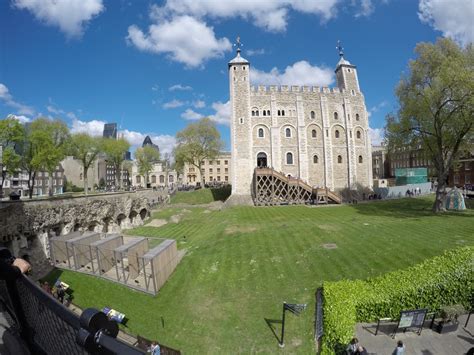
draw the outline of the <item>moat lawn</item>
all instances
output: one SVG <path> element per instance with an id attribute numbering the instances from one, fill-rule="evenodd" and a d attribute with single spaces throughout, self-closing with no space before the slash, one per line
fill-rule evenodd
<path id="1" fill-rule="evenodd" d="M 218 211 L 210 211 L 203 208 L 167 209 L 154 213 L 153 218 L 169 219 L 176 214 L 182 215 L 179 223 L 169 223 L 159 228 L 145 226 L 131 230 L 130 234 L 177 239 L 179 248 L 187 248 L 187 254 L 158 295 L 154 297 L 94 277 L 66 271 L 60 277 L 74 289 L 74 303 L 84 308 L 110 306 L 126 314 L 129 319 L 124 330 L 160 341 L 164 344 L 182 350 L 185 354 L 314 353 L 313 332 L 315 290 L 326 280 L 365 278 L 416 264 L 427 258 L 441 254 L 444 250 L 474 243 L 474 210 L 435 216 L 430 213 L 432 200 L 417 198 L 357 205 L 313 208 L 302 206 L 268 207 L 239 207 Z M 264 319 L 281 320 L 282 301 L 308 304 L 308 308 L 298 317 L 287 313 L 285 348 L 280 351 L 275 337 Z M 281 325 L 274 323 L 278 334 Z"/>

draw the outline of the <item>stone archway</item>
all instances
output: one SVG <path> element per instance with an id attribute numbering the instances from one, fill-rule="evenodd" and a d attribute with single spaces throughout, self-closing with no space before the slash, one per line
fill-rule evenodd
<path id="1" fill-rule="evenodd" d="M 267 167 L 267 154 L 263 152 L 259 152 L 257 155 L 257 167 L 262 168 Z"/>
<path id="2" fill-rule="evenodd" d="M 122 213 L 117 216 L 117 223 L 119 227 L 122 227 L 122 225 L 124 221 L 126 218 L 125 214 Z"/>
<path id="3" fill-rule="evenodd" d="M 142 221 L 144 221 L 147 216 L 148 212 L 147 209 L 143 208 L 140 212 L 140 214 L 139 212 Z"/>
<path id="4" fill-rule="evenodd" d="M 135 225 L 137 221 L 136 220 L 136 216 L 137 218 L 138 214 L 137 212 L 132 210 L 129 215 L 130 224 L 133 226 L 134 225 Z"/>

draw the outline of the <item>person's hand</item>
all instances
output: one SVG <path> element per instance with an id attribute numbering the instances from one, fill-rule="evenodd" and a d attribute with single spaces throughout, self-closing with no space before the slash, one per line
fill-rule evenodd
<path id="1" fill-rule="evenodd" d="M 31 270 L 31 265 L 25 260 L 20 258 L 16 258 L 13 263 L 13 265 L 19 268 L 23 274 L 24 274 Z"/>

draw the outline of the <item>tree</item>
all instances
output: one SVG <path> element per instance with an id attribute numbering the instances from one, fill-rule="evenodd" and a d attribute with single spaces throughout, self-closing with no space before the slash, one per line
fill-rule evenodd
<path id="1" fill-rule="evenodd" d="M 1 173 L 0 194 L 0 198 L 3 194 L 3 187 L 7 174 L 12 175 L 19 170 L 21 160 L 21 156 L 17 151 L 22 141 L 24 135 L 24 131 L 23 127 L 17 119 L 7 117 L 6 119 L 0 120 L 0 165 Z"/>
<path id="2" fill-rule="evenodd" d="M 421 43 L 417 45 L 415 51 L 419 57 L 409 63 L 409 73 L 402 78 L 396 90 L 400 106 L 397 117 L 392 115 L 387 117 L 385 137 L 390 151 L 406 146 L 416 147 L 421 146 L 431 160 L 438 178 L 436 197 L 433 207 L 434 212 L 442 212 L 448 173 L 454 162 L 459 156 L 474 139 L 474 50 L 472 44 L 464 48 L 460 48 L 456 43 L 449 39 L 439 39 L 435 44 L 427 43 Z"/>
<path id="3" fill-rule="evenodd" d="M 174 151 L 176 163 L 178 169 L 184 166 L 185 163 L 193 165 L 199 170 L 201 178 L 202 185 L 204 185 L 203 175 L 201 172 L 202 160 L 207 159 L 211 160 L 216 158 L 224 146 L 219 133 L 214 124 L 209 118 L 203 118 L 197 122 L 189 124 L 186 128 L 176 134 L 177 141 L 177 145 Z"/>
<path id="4" fill-rule="evenodd" d="M 66 155 L 69 136 L 69 130 L 65 123 L 59 120 L 51 120 L 44 118 L 38 118 L 31 123 L 31 130 L 28 144 L 31 144 L 33 150 L 30 164 L 38 169 L 39 168 L 48 172 L 49 182 L 48 187 L 50 197 L 53 195 L 53 174 L 56 170 L 59 163 Z"/>
<path id="5" fill-rule="evenodd" d="M 115 186 L 121 189 L 122 185 L 122 181 L 121 177 L 122 169 L 122 164 L 125 159 L 125 154 L 131 146 L 126 139 L 120 138 L 116 140 L 111 138 L 106 138 L 108 139 L 104 139 L 104 151 L 107 156 L 107 162 L 114 166 L 116 176 L 115 179 Z"/>
<path id="6" fill-rule="evenodd" d="M 86 133 L 79 133 L 71 136 L 69 145 L 71 154 L 80 161 L 83 167 L 84 185 L 84 192 L 87 196 L 88 192 L 88 171 L 91 165 L 97 160 L 98 154 L 102 151 L 103 147 L 103 137 L 94 137 Z"/>
<path id="7" fill-rule="evenodd" d="M 145 186 L 148 187 L 149 178 L 149 174 L 153 169 L 153 164 L 159 161 L 160 157 L 159 151 L 155 148 L 149 145 L 145 145 L 144 147 L 136 149 L 135 156 L 137 164 L 139 174 L 145 176 Z"/>

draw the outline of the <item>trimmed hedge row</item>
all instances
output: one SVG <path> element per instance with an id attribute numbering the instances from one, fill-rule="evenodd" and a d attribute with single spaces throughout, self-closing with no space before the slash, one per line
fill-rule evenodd
<path id="1" fill-rule="evenodd" d="M 345 280 L 334 282 L 327 282 L 323 283 L 324 300 L 324 333 L 321 354 L 330 354 L 343 352 L 346 346 L 354 335 L 354 327 L 357 322 L 371 322 L 384 317 L 398 318 L 401 310 L 426 308 L 432 311 L 438 311 L 442 306 L 456 304 L 463 304 L 468 310 L 471 306 L 469 301 L 473 292 L 473 277 L 474 247 L 463 247 L 445 252 L 442 256 L 435 257 L 410 268 L 389 273 L 366 281 L 358 280 L 353 281 Z"/>

